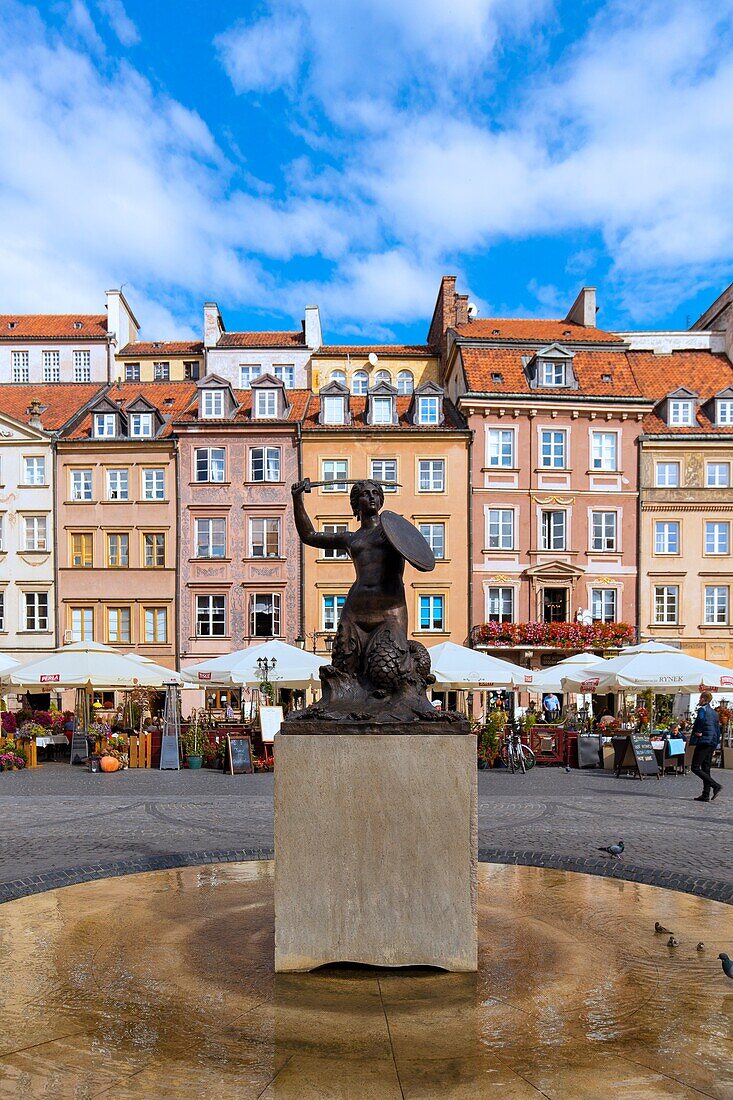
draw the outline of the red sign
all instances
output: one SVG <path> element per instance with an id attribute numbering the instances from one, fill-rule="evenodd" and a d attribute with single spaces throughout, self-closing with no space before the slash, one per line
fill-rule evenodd
<path id="1" fill-rule="evenodd" d="M 211 672 L 200 672 L 197 674 L 199 680 L 207 681 L 210 680 L 212 675 Z"/>
<path id="2" fill-rule="evenodd" d="M 40 683 L 45 683 L 60 682 L 60 674 L 41 674 L 39 678 Z"/>
<path id="3" fill-rule="evenodd" d="M 733 686 L 733 676 L 720 676 L 720 683 L 721 687 L 729 687 Z"/>
<path id="4" fill-rule="evenodd" d="M 531 675 L 526 675 L 525 673 L 524 678 L 524 683 L 529 684 L 533 683 L 533 676 Z"/>
<path id="5" fill-rule="evenodd" d="M 594 692 L 598 686 L 600 681 L 598 677 L 590 678 L 581 683 L 580 688 L 581 693 Z"/>

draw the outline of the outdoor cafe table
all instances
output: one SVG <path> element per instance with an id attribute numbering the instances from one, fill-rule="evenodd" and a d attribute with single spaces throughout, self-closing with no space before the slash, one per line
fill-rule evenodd
<path id="1" fill-rule="evenodd" d="M 65 734 L 61 733 L 56 734 L 40 735 L 35 738 L 37 748 L 44 748 L 53 747 L 54 755 L 58 751 L 57 747 L 62 746 L 66 747 L 69 743 Z"/>

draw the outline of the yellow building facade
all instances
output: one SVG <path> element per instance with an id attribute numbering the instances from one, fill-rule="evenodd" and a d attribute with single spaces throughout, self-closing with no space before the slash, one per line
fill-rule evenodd
<path id="1" fill-rule="evenodd" d="M 346 386 L 354 396 L 364 396 L 377 384 L 386 383 L 395 387 L 400 395 L 409 395 L 423 382 L 439 382 L 439 358 L 429 345 L 395 345 L 370 347 L 324 346 L 311 355 L 310 378 L 311 389 L 316 393 L 331 382 L 337 382 Z"/>
<path id="2" fill-rule="evenodd" d="M 129 343 L 115 354 L 117 379 L 124 382 L 196 381 L 205 374 L 203 342 L 198 341 L 159 341 Z"/>

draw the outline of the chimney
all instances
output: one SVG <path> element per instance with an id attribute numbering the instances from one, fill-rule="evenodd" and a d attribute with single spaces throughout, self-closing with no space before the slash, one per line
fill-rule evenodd
<path id="1" fill-rule="evenodd" d="M 137 342 L 139 331 L 139 325 L 121 290 L 111 289 L 106 292 L 107 328 L 109 334 L 117 346 L 118 350 L 130 343 Z"/>
<path id="2" fill-rule="evenodd" d="M 571 307 L 565 319 L 567 322 L 577 324 L 586 327 L 596 327 L 596 288 L 590 287 L 582 287 L 575 301 Z"/>
<path id="3" fill-rule="evenodd" d="M 455 292 L 457 276 L 445 276 L 442 278 L 428 335 L 428 343 L 439 348 L 444 360 L 447 352 L 447 333 L 449 329 L 468 323 L 468 294 L 460 295 Z"/>
<path id="4" fill-rule="evenodd" d="M 220 337 L 225 330 L 222 318 L 217 304 L 212 302 L 204 304 L 204 345 L 206 349 L 215 347 Z"/>
<path id="5" fill-rule="evenodd" d="M 307 305 L 305 308 L 305 316 L 303 324 L 304 328 L 305 343 L 308 348 L 312 350 L 318 350 L 322 344 L 322 333 L 319 309 L 318 305 Z"/>
<path id="6" fill-rule="evenodd" d="M 27 414 L 29 415 L 29 425 L 34 428 L 41 430 L 43 430 L 43 423 L 41 418 L 41 414 L 43 410 L 43 404 L 37 399 L 33 399 L 30 404 L 27 410 Z"/>

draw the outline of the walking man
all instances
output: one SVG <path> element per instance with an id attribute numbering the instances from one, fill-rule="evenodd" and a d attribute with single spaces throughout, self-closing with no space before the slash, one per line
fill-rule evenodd
<path id="1" fill-rule="evenodd" d="M 703 792 L 695 800 L 703 802 L 714 801 L 723 787 L 711 776 L 710 771 L 713 754 L 720 741 L 721 733 L 719 720 L 716 712 L 711 706 L 712 695 L 708 692 L 702 692 L 699 699 L 699 707 L 692 731 L 690 742 L 694 747 L 691 771 L 703 781 Z"/>

